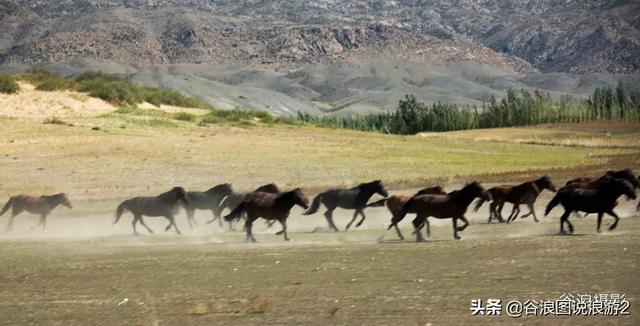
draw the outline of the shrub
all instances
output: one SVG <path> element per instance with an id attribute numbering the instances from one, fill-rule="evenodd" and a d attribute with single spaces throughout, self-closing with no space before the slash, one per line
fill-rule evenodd
<path id="1" fill-rule="evenodd" d="M 173 114 L 173 119 L 177 120 L 186 121 L 194 121 L 195 119 L 195 115 L 192 114 L 187 112 L 177 112 Z"/>
<path id="2" fill-rule="evenodd" d="M 142 102 L 142 97 L 134 86 L 123 81 L 112 81 L 101 79 L 85 80 L 80 84 L 79 89 L 80 91 L 88 93 L 90 96 L 99 98 L 106 101 L 117 104 L 125 104 L 134 105 Z"/>
<path id="3" fill-rule="evenodd" d="M 20 75 L 20 78 L 34 85 L 36 89 L 44 91 L 67 90 L 75 90 L 77 87 L 76 83 L 73 80 L 67 79 L 61 76 L 51 72 L 43 68 L 30 68 Z"/>
<path id="4" fill-rule="evenodd" d="M 0 93 L 11 94 L 18 92 L 20 88 L 14 77 L 10 75 L 0 73 Z"/>

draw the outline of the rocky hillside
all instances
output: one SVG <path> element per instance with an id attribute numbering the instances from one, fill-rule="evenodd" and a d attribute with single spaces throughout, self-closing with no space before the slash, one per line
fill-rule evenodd
<path id="1" fill-rule="evenodd" d="M 205 89 L 204 84 L 188 84 L 163 77 L 187 74 L 203 77 L 207 83 L 223 83 L 225 87 L 250 84 L 292 99 L 246 98 L 255 92 L 241 91 L 231 99 L 214 99 L 234 105 L 246 105 L 263 108 L 282 105 L 302 105 L 310 111 L 317 109 L 311 102 L 328 100 L 332 109 L 345 107 L 371 96 L 367 93 L 375 87 L 377 97 L 390 103 L 398 100 L 380 92 L 393 92 L 392 96 L 424 87 L 434 87 L 433 68 L 428 75 L 417 76 L 409 71 L 412 65 L 419 71 L 432 66 L 453 68 L 453 75 L 443 72 L 437 76 L 451 77 L 425 95 L 426 99 L 460 101 L 470 103 L 481 101 L 494 91 L 513 86 L 530 85 L 525 79 L 554 91 L 600 84 L 590 77 L 586 83 L 559 76 L 560 88 L 544 85 L 552 73 L 591 75 L 640 73 L 640 1 L 502 0 L 376 0 L 300 0 L 278 1 L 236 0 L 0 0 L 0 66 L 44 64 L 62 64 L 66 67 L 99 69 L 123 73 L 145 73 L 139 80 L 177 87 L 185 92 L 198 93 L 189 89 Z M 471 73 L 454 68 L 457 62 L 476 65 Z M 333 82 L 335 77 L 317 74 L 331 71 L 342 76 L 340 82 Z M 370 68 L 383 59 L 383 69 L 371 74 Z M 357 75 L 347 76 L 339 69 L 345 65 Z M 233 75 L 210 72 L 233 68 Z M 265 82 L 264 75 L 273 73 L 279 78 Z M 331 90 L 344 93 L 347 98 L 329 94 Z M 620 79 L 604 77 L 606 84 Z M 374 106 L 387 108 L 388 104 L 376 102 Z M 468 83 L 482 84 L 469 90 Z M 282 77 L 288 86 L 282 91 Z M 228 91 L 217 88 L 223 97 Z M 491 71 L 487 74 L 478 74 L 478 70 Z M 449 94 L 451 85 L 459 88 Z M 546 77 L 529 77 L 541 73 Z M 191 64 L 209 68 L 197 69 Z"/>

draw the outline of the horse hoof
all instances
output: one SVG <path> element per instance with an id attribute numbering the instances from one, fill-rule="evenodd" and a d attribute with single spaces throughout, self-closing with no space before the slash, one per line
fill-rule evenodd
<path id="1" fill-rule="evenodd" d="M 618 225 L 614 224 L 612 225 L 608 228 L 610 232 L 611 231 L 614 230 L 617 226 Z"/>
<path id="2" fill-rule="evenodd" d="M 279 231 L 274 234 L 276 235 L 282 235 L 283 233 L 283 231 Z"/>

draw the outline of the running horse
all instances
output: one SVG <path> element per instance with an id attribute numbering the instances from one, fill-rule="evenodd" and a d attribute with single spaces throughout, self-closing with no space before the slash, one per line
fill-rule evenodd
<path id="1" fill-rule="evenodd" d="M 134 235 L 139 235 L 136 229 L 136 225 L 139 221 L 146 229 L 150 233 L 154 232 L 144 223 L 143 216 L 158 217 L 163 216 L 169 221 L 169 225 L 165 229 L 166 232 L 173 226 L 178 234 L 182 234 L 175 223 L 174 214 L 175 210 L 179 201 L 188 206 L 190 202 L 186 192 L 182 187 L 175 187 L 170 190 L 155 197 L 138 196 L 124 201 L 117 207 L 115 218 L 113 224 L 117 223 L 125 211 L 130 211 L 134 216 L 132 224 Z"/>
<path id="2" fill-rule="evenodd" d="M 600 233 L 602 218 L 605 213 L 614 217 L 614 223 L 609 226 L 609 231 L 616 228 L 620 217 L 612 210 L 615 208 L 617 199 L 622 195 L 632 199 L 636 199 L 635 186 L 625 179 L 607 177 L 599 180 L 598 184 L 590 188 L 561 188 L 547 206 L 545 212 L 545 216 L 549 214 L 554 207 L 560 204 L 564 207 L 565 211 L 560 219 L 560 234 L 568 234 L 564 229 L 565 222 L 569 228 L 569 234 L 573 234 L 574 228 L 568 219 L 571 213 L 580 211 L 598 214 L 596 231 Z"/>
<path id="3" fill-rule="evenodd" d="M 223 183 L 215 186 L 203 192 L 192 191 L 186 192 L 190 202 L 189 205 L 185 205 L 189 226 L 193 229 L 193 224 L 198 225 L 198 224 L 194 217 L 196 209 L 203 210 L 210 210 L 213 216 L 213 220 L 218 219 L 221 227 L 222 225 L 222 220 L 220 217 L 222 209 L 220 204 L 225 198 L 233 193 L 230 183 Z"/>
<path id="4" fill-rule="evenodd" d="M 504 222 L 501 212 L 506 202 L 513 204 L 513 210 L 505 222 L 508 223 L 515 220 L 520 212 L 520 205 L 524 204 L 528 206 L 529 212 L 521 217 L 522 218 L 532 215 L 535 222 L 539 222 L 535 213 L 534 206 L 535 202 L 542 191 L 546 189 L 552 192 L 556 192 L 555 186 L 547 175 L 535 180 L 526 182 L 514 186 L 506 185 L 502 185 L 493 187 L 487 190 L 491 195 L 492 200 L 489 209 L 489 218 L 487 223 L 491 223 L 493 216 L 500 222 Z M 476 213 L 485 201 L 480 199 L 475 206 L 474 210 Z"/>
<path id="5" fill-rule="evenodd" d="M 72 206 L 65 193 L 58 193 L 58 194 L 36 197 L 38 196 L 20 195 L 11 197 L 0 212 L 0 216 L 1 216 L 12 207 L 12 213 L 7 226 L 5 232 L 13 230 L 14 217 L 25 211 L 34 214 L 40 215 L 39 224 L 32 228 L 34 229 L 40 226 L 44 232 L 46 229 L 46 219 L 53 209 L 60 205 L 62 205 L 71 209 Z"/>
<path id="6" fill-rule="evenodd" d="M 275 183 L 271 183 L 260 186 L 253 191 L 244 193 L 237 193 L 232 190 L 220 203 L 218 207 L 219 214 L 227 207 L 231 212 L 246 199 L 248 195 L 254 192 L 280 193 L 280 190 Z M 220 218 L 220 214 L 205 223 L 209 224 L 213 222 L 217 219 L 222 223 L 222 218 Z M 233 223 L 229 222 L 229 229 L 233 230 L 232 224 Z M 273 223 L 267 223 L 270 228 Z M 266 222 L 272 222 L 271 220 Z"/>
<path id="7" fill-rule="evenodd" d="M 414 196 L 417 196 L 427 194 L 447 194 L 441 186 L 434 186 L 421 189 L 413 195 L 399 194 L 395 194 L 388 197 L 369 204 L 365 207 L 375 207 L 386 206 L 392 215 L 392 221 L 397 219 L 404 204 Z M 404 241 L 404 237 L 401 232 L 396 222 L 394 225 L 396 231 L 400 239 Z M 430 234 L 430 227 L 427 220 L 427 233 Z M 409 211 L 406 213 L 417 213 L 414 211 Z"/>
<path id="8" fill-rule="evenodd" d="M 388 228 L 394 227 L 410 211 L 416 212 L 417 216 L 412 222 L 415 228 L 416 242 L 424 241 L 421 231 L 422 226 L 428 223 L 428 217 L 434 217 L 440 219 L 452 218 L 453 236 L 456 240 L 460 239 L 458 232 L 462 231 L 468 227 L 469 223 L 464 215 L 468 207 L 475 198 L 480 198 L 486 200 L 490 200 L 491 196 L 489 192 L 482 187 L 478 182 L 472 182 L 459 190 L 453 191 L 447 194 L 430 194 L 414 196 L 404 204 L 397 218 L 392 220 L 392 224 Z M 462 226 L 458 227 L 457 220 L 462 220 L 465 224 Z"/>
<path id="9" fill-rule="evenodd" d="M 634 186 L 634 189 L 640 188 L 640 177 L 636 178 L 632 170 L 628 169 L 617 170 L 619 171 L 609 170 L 605 174 L 598 178 L 582 177 L 577 178 L 567 181 L 565 185 L 561 190 L 566 188 L 569 189 L 590 189 L 597 188 L 601 182 L 606 181 L 610 178 L 617 178 L 626 180 Z M 587 212 L 584 216 L 580 216 L 576 210 L 575 215 L 579 217 L 585 217 L 591 213 Z M 640 210 L 640 203 L 638 207 Z"/>
<path id="10" fill-rule="evenodd" d="M 310 208 L 302 214 L 305 215 L 310 215 L 317 212 L 321 203 L 325 205 L 327 210 L 324 214 L 331 229 L 337 232 L 339 231 L 334 222 L 332 214 L 335 209 L 339 207 L 345 209 L 354 209 L 355 212 L 351 221 L 346 226 L 345 231 L 347 231 L 356 219 L 358 215 L 362 216 L 360 221 L 356 224 L 356 228 L 362 225 L 366 217 L 363 211 L 366 206 L 368 201 L 373 194 L 377 193 L 384 197 L 389 196 L 380 180 L 376 180 L 371 182 L 361 184 L 355 187 L 348 189 L 331 189 L 321 193 L 314 198 Z"/>
<path id="11" fill-rule="evenodd" d="M 289 241 L 287 233 L 287 228 L 286 221 L 293 206 L 298 205 L 307 210 L 309 201 L 299 187 L 291 191 L 276 193 L 264 192 L 258 191 L 247 194 L 242 202 L 232 211 L 223 218 L 229 222 L 241 219 L 243 213 L 246 213 L 245 229 L 246 231 L 246 240 L 256 242 L 252 232 L 252 225 L 254 221 L 261 217 L 267 220 L 274 220 L 280 222 L 283 229 L 275 234 L 279 235 L 283 233 L 285 241 Z"/>

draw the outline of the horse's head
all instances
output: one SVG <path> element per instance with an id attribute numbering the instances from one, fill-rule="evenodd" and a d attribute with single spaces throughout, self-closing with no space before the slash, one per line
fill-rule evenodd
<path id="1" fill-rule="evenodd" d="M 60 197 L 60 203 L 64 206 L 70 208 L 70 209 L 73 208 L 72 205 L 69 200 L 65 193 L 61 193 L 57 195 Z"/>
<path id="2" fill-rule="evenodd" d="M 382 180 L 376 180 L 369 184 L 371 184 L 373 188 L 372 189 L 377 193 L 384 197 L 388 197 L 388 194 L 381 181 Z"/>
<path id="3" fill-rule="evenodd" d="M 492 199 L 491 194 L 485 189 L 481 186 L 481 184 L 476 181 L 472 181 L 474 182 L 470 183 L 463 188 L 463 190 L 469 191 L 474 197 L 478 197 L 484 199 L 482 200 L 488 201 Z"/>
<path id="4" fill-rule="evenodd" d="M 631 200 L 636 200 L 637 196 L 635 192 L 635 186 L 625 179 L 616 178 L 618 179 L 612 179 L 615 184 L 619 192 L 624 195 Z"/>
<path id="5" fill-rule="evenodd" d="M 622 170 L 616 171 L 610 170 L 606 172 L 605 176 L 608 176 L 613 178 L 622 179 L 626 180 L 636 188 L 640 188 L 640 181 L 637 179 L 632 170 L 627 168 Z"/>
<path id="6" fill-rule="evenodd" d="M 295 199 L 295 203 L 300 206 L 304 208 L 305 210 L 308 209 L 309 205 L 309 200 L 299 187 L 293 190 L 293 191 L 295 195 L 294 197 Z"/>
<path id="7" fill-rule="evenodd" d="M 171 192 L 173 192 L 175 197 L 175 201 L 182 201 L 184 204 L 189 205 L 190 203 L 187 193 L 184 188 L 177 186 L 172 189 Z"/>
<path id="8" fill-rule="evenodd" d="M 546 176 L 541 177 L 540 179 L 536 180 L 536 184 L 539 188 L 543 189 L 547 189 L 553 192 L 556 192 L 556 188 L 555 186 L 549 177 L 545 175 Z"/>

